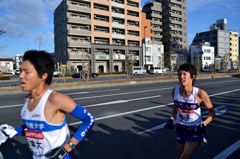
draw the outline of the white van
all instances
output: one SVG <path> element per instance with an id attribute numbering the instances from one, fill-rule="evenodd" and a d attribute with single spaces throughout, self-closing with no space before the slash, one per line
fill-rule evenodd
<path id="1" fill-rule="evenodd" d="M 146 74 L 146 69 L 142 66 L 133 66 L 132 71 L 133 75 L 139 75 Z"/>
<path id="2" fill-rule="evenodd" d="M 161 74 L 166 73 L 169 71 L 165 68 L 155 67 L 151 67 L 150 69 L 150 73 L 153 74 Z"/>
<path id="3" fill-rule="evenodd" d="M 162 69 L 159 67 L 151 67 L 150 69 L 150 73 L 153 74 L 162 74 L 163 73 L 163 69 Z"/>

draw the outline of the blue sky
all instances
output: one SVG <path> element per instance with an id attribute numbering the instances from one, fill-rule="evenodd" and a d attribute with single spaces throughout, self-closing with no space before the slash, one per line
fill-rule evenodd
<path id="1" fill-rule="evenodd" d="M 20 54 L 29 49 L 42 49 L 50 52 L 54 52 L 53 35 L 53 12 L 56 7 L 62 0 L 0 0 L 0 29 L 4 29 L 6 33 L 0 36 L 0 57 L 9 57 L 13 58 L 16 54 Z M 236 31 L 240 33 L 240 0 L 187 0 L 188 34 L 188 41 L 191 45 L 192 40 L 197 32 L 208 31 L 211 24 L 215 23 L 217 19 L 226 18 L 228 23 L 228 29 Z M 146 0 L 142 0 L 142 4 L 146 2 Z"/>

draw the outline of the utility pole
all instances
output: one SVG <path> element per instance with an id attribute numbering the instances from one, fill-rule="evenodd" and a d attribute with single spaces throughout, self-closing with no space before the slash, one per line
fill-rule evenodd
<path id="1" fill-rule="evenodd" d="M 41 34 L 37 35 L 38 36 L 34 39 L 38 44 L 37 43 L 38 47 L 38 50 L 41 50 L 42 49 L 41 45 L 42 45 L 43 38 L 44 38 L 42 34 Z"/>
<path id="2" fill-rule="evenodd" d="M 146 30 L 147 26 L 144 26 L 144 63 L 146 65 L 144 65 L 147 72 L 147 68 L 146 57 Z"/>

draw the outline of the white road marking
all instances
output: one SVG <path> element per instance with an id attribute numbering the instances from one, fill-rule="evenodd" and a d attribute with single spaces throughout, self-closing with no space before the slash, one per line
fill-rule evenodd
<path id="1" fill-rule="evenodd" d="M 12 105 L 4 106 L 0 106 L 0 109 L 8 108 L 19 107 L 24 105 L 22 104 L 15 104 L 17 105 Z"/>
<path id="2" fill-rule="evenodd" d="M 113 101 L 102 103 L 90 105 L 85 106 L 85 108 L 94 107 L 105 105 L 109 105 L 114 104 L 125 103 L 129 101 L 125 100 L 115 100 L 117 101 Z"/>
<path id="3" fill-rule="evenodd" d="M 151 128 L 147 129 L 146 129 L 143 131 L 136 134 L 142 134 L 146 132 L 151 132 L 149 131 L 157 130 L 162 128 L 160 125 L 166 124 L 164 123 L 166 122 L 162 123 L 161 124 Z M 216 108 L 217 112 L 216 115 L 221 115 L 225 113 L 226 111 L 225 106 L 220 106 L 222 107 L 218 107 Z M 240 89 L 234 89 L 236 90 L 227 91 L 223 92 L 210 95 L 208 96 L 212 97 L 224 94 L 235 92 L 240 90 Z M 173 103 L 172 104 L 173 106 Z M 159 129 L 156 129 L 157 128 Z"/>
<path id="4" fill-rule="evenodd" d="M 106 116 L 95 118 L 96 122 L 97 121 L 110 118 L 117 117 L 121 116 L 135 113 L 145 111 L 159 108 L 167 106 L 173 105 L 173 103 L 171 103 L 164 105 L 160 105 L 152 107 L 141 109 L 130 111 L 122 113 L 114 114 Z M 235 151 L 240 147 L 240 140 L 238 140 L 238 141 L 213 158 L 214 159 L 218 159 L 225 158 Z M 211 97 L 224 94 L 235 92 L 240 90 L 240 89 L 234 89 L 236 90 L 232 90 L 209 95 Z M 141 91 L 135 92 L 130 92 L 130 94 L 132 93 L 149 92 L 153 91 L 157 91 L 167 89 L 171 89 L 174 87 L 170 87 L 168 88 L 158 89 Z M 0 109 L 7 108 L 23 106 L 23 104 L 15 104 L 17 105 L 0 106 Z M 108 102 L 108 104 L 112 104 L 122 102 L 126 102 L 126 100 L 120 100 L 116 101 Z M 164 123 L 163 123 L 159 125 L 152 128 L 151 128 L 152 130 L 156 130 L 162 127 Z M 77 122 L 69 123 L 70 126 L 75 125 L 77 125 L 81 123 L 81 121 Z M 198 84 L 201 85 L 211 84 L 222 83 L 227 83 L 225 82 L 213 82 L 215 83 L 210 83 Z M 116 95 L 129 94 L 129 93 L 121 93 L 119 94 L 114 94 Z M 79 99 L 87 99 L 85 98 L 77 98 L 74 100 Z M 137 134 L 140 134 L 144 133 L 144 132 L 140 132 Z M 151 129 L 146 129 L 145 132 L 147 131 Z M 135 100 L 138 100 L 136 99 L 132 99 L 132 101 Z M 94 96 L 96 97 L 100 97 L 101 96 Z M 86 92 L 81 92 L 84 93 L 88 93 Z M 230 82 L 232 81 L 228 81 L 226 82 Z M 77 93 L 82 93 L 80 92 L 79 92 Z M 76 94 L 74 93 L 73 93 L 71 94 Z M 129 100 L 127 101 L 131 101 L 131 100 Z M 106 97 L 104 96 L 103 96 L 102 97 Z M 111 96 L 113 96 L 112 94 Z M 93 96 L 92 98 L 94 98 Z"/>
<path id="5" fill-rule="evenodd" d="M 158 95 L 156 96 L 152 96 L 139 98 L 124 100 L 119 100 L 113 101 L 102 103 L 90 105 L 85 106 L 85 108 L 94 107 L 105 105 L 117 104 L 121 103 L 125 103 L 133 101 L 147 99 L 160 97 L 162 95 Z"/>
<path id="6" fill-rule="evenodd" d="M 110 115 L 96 118 L 94 119 L 97 121 L 110 118 L 117 117 L 121 116 L 135 113 L 145 111 L 159 108 L 164 107 L 170 105 L 172 105 L 172 103 L 171 103 L 164 105 L 160 105 L 152 107 L 151 107 L 140 109 L 135 110 L 121 113 L 115 114 Z M 70 126 L 75 125 L 77 125 L 81 123 L 81 121 L 77 122 L 74 122 L 69 124 Z"/>
<path id="7" fill-rule="evenodd" d="M 129 99 L 128 102 L 139 100 L 146 99 L 154 98 L 161 97 L 161 95 L 157 95 L 155 96 L 143 97 L 141 98 Z"/>
<path id="8" fill-rule="evenodd" d="M 90 105 L 83 106 L 86 108 L 93 107 L 95 107 L 105 105 L 107 105 L 116 104 L 129 102 L 139 100 L 147 99 L 160 97 L 162 95 L 158 95 L 156 96 L 152 96 L 139 98 L 124 100 L 111 101 L 109 102 L 101 103 Z M 0 109 L 8 108 L 17 107 L 23 106 L 23 104 L 17 104 L 17 105 L 1 106 L 0 105 Z"/>
<path id="9" fill-rule="evenodd" d="M 96 91 L 82 92 L 78 92 L 66 93 L 66 95 L 70 95 L 81 94 L 87 94 L 94 93 L 103 92 L 116 91 L 121 90 L 119 89 L 109 89 L 107 90 L 100 90 Z"/>
<path id="10" fill-rule="evenodd" d="M 77 98 L 73 98 L 73 100 L 82 99 L 96 98 L 100 97 L 113 96 L 121 95 L 126 94 L 134 94 L 144 92 L 149 92 L 163 90 L 170 89 L 174 87 L 169 87 L 167 88 L 157 89 L 149 90 L 141 91 L 131 92 L 125 93 L 113 94 L 109 95 L 97 96 L 89 97 Z M 210 95 L 209 95 L 210 97 L 218 95 L 222 95 L 223 94 L 235 92 L 240 90 L 240 89 L 234 89 L 236 90 L 232 90 L 218 93 Z M 10 105 L 4 106 L 0 106 L 0 109 L 8 108 L 19 107 L 24 105 L 22 104 L 17 104 L 15 105 Z"/>
<path id="11" fill-rule="evenodd" d="M 215 108 L 215 114 L 218 116 L 225 114 L 227 110 L 227 107 L 225 106 L 222 106 Z"/>
<path id="12" fill-rule="evenodd" d="M 138 135 L 143 134 L 147 132 L 153 132 L 154 130 L 158 130 L 164 128 L 164 127 L 166 123 L 167 122 L 165 122 L 161 124 L 156 126 L 149 129 L 147 129 L 144 131 L 137 133 Z M 226 112 L 226 106 L 221 106 L 216 108 L 215 107 L 215 112 L 217 116 L 222 115 Z M 202 116 L 205 117 L 208 115 L 208 112 L 206 111 L 202 113 Z M 175 120 L 174 123 L 175 125 Z M 223 110 L 225 111 L 222 111 Z"/>
<path id="13" fill-rule="evenodd" d="M 120 93 L 115 94 L 103 95 L 96 96 L 86 97 L 77 98 L 73 98 L 73 100 L 80 100 L 84 99 L 99 98 L 113 96 L 117 96 L 129 94 L 134 94 L 146 92 L 151 92 L 163 90 L 173 89 L 175 87 L 165 87 L 167 88 L 162 88 L 149 90 L 139 91 L 132 92 Z M 235 80 L 230 80 L 232 81 L 217 82 L 212 83 L 212 82 L 209 83 L 199 84 L 196 86 L 200 85 L 215 84 L 226 83 L 234 81 Z"/>
<path id="14" fill-rule="evenodd" d="M 215 114 L 216 116 L 220 116 L 226 113 L 227 111 L 227 106 L 218 106 L 220 107 L 216 107 L 214 108 Z M 203 113 L 201 114 L 203 118 L 207 117 L 209 112 L 207 111 L 203 111 L 205 112 L 201 112 Z"/>
<path id="15" fill-rule="evenodd" d="M 164 128 L 164 127 L 166 123 L 167 122 L 165 122 L 161 124 L 146 130 L 141 132 L 137 133 L 138 135 L 143 134 L 147 132 L 151 132 L 155 130 L 158 130 Z"/>
<path id="16" fill-rule="evenodd" d="M 212 159 L 222 159 L 226 158 L 230 155 L 235 151 L 240 148 L 240 139 L 233 144 L 217 155 Z"/>
<path id="17" fill-rule="evenodd" d="M 74 98 L 74 100 L 91 99 L 92 98 L 99 98 L 113 96 L 117 96 L 129 94 L 134 94 L 148 92 L 160 91 L 161 90 L 171 89 L 173 87 L 168 88 L 170 87 L 166 88 L 155 89 L 149 90 L 138 91 L 130 92 L 120 93 L 114 94 L 104 95 L 94 96 L 88 97 Z"/>

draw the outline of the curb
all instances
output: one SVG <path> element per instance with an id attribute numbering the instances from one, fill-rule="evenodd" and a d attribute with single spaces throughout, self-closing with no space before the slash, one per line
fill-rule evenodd
<path id="1" fill-rule="evenodd" d="M 164 77 L 160 76 L 161 77 L 154 77 L 134 78 L 120 79 L 114 80 L 94 81 L 83 81 L 64 83 L 52 83 L 49 87 L 50 89 L 59 91 L 60 90 L 67 90 L 71 89 L 71 90 L 75 89 L 86 88 L 90 88 L 109 87 L 114 86 L 131 85 L 144 84 L 151 83 L 166 82 L 173 81 L 177 81 L 177 76 L 167 77 L 169 76 Z M 9 86 L 5 87 L 0 87 L 0 95 L 20 94 L 23 93 L 25 93 L 21 90 L 20 86 Z M 233 77 L 240 77 L 240 74 L 233 74 L 235 75 L 227 74 L 214 74 L 214 78 Z M 202 75 L 198 76 L 198 79 L 208 79 L 212 78 L 212 75 L 210 74 L 206 74 L 208 75 Z"/>

